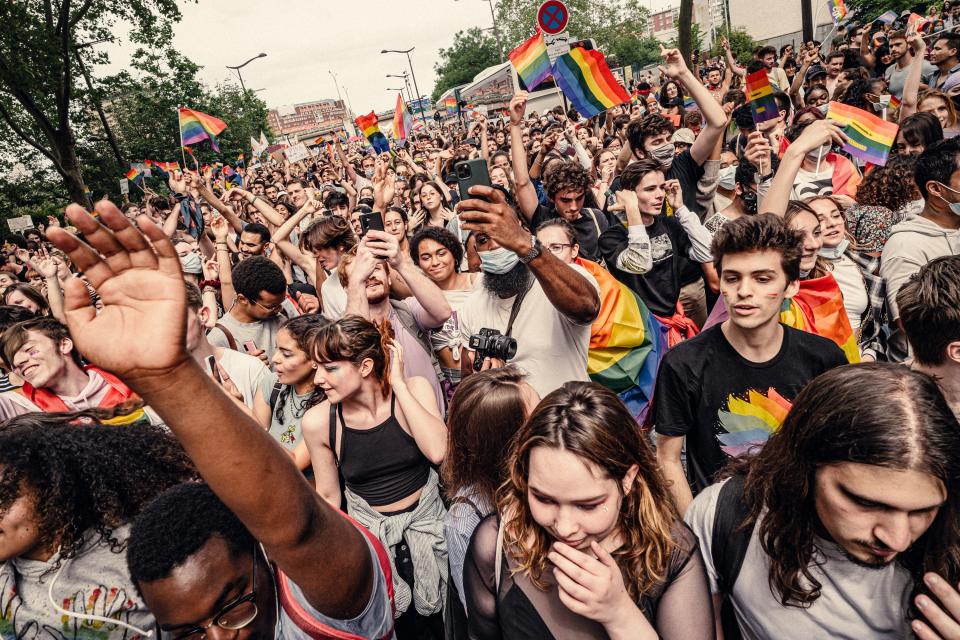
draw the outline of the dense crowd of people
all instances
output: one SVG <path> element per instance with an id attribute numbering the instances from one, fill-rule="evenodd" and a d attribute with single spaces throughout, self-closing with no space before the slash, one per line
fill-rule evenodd
<path id="1" fill-rule="evenodd" d="M 404 144 L 379 156 L 365 142 L 332 142 L 306 161 L 259 158 L 227 181 L 218 167 L 171 172 L 163 194 L 146 189 L 142 201 L 68 207 L 63 218 L 7 239 L 0 279 L 0 635 L 4 638 L 507 638 L 960 638 L 960 234 L 960 2 L 948 3 L 919 28 L 905 15 L 843 29 L 832 42 L 757 48 L 749 61 L 727 55 L 688 66 L 677 50 L 663 50 L 662 67 L 631 82 L 632 100 L 588 120 L 563 107 L 531 113 L 524 90 L 497 111 L 419 123 Z M 900 125 L 890 156 L 883 166 L 867 165 L 844 151 L 848 134 L 828 114 L 832 102 L 867 110 Z M 766 69 L 779 117 L 755 125 L 743 76 Z"/>

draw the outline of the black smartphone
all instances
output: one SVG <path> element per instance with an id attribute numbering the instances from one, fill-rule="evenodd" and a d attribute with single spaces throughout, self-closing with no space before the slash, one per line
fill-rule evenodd
<path id="1" fill-rule="evenodd" d="M 385 231 L 382 214 L 377 211 L 372 211 L 372 212 L 360 214 L 359 218 L 360 226 L 361 224 L 362 235 L 366 235 L 369 230 L 374 229 L 372 230 Z"/>
<path id="2" fill-rule="evenodd" d="M 460 200 L 475 198 L 486 200 L 484 197 L 469 194 L 469 188 L 476 185 L 491 187 L 492 185 L 490 179 L 486 160 L 479 158 L 478 159 L 466 160 L 457 162 L 454 166 L 454 170 L 457 180 Z"/>

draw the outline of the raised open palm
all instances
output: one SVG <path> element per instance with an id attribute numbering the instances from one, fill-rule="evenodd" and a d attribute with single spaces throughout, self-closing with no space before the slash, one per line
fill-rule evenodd
<path id="1" fill-rule="evenodd" d="M 135 388 L 139 383 L 152 384 L 188 359 L 185 344 L 185 288 L 178 257 L 166 235 L 144 214 L 137 219 L 140 230 L 131 225 L 115 205 L 102 200 L 95 207 L 100 223 L 78 205 L 72 204 L 66 209 L 66 216 L 85 237 L 86 243 L 60 227 L 48 230 L 48 239 L 66 253 L 99 294 L 104 307 L 98 316 L 92 304 L 86 288 L 80 278 L 68 278 L 64 284 L 65 312 L 72 338 L 81 353 L 95 364 L 117 375 Z"/>

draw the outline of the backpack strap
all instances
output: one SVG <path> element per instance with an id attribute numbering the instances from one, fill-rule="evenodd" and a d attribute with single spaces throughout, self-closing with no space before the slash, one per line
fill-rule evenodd
<path id="1" fill-rule="evenodd" d="M 282 384 L 278 381 L 274 385 L 271 391 L 269 401 L 269 405 L 272 411 L 276 405 L 277 400 L 282 389 Z"/>
<path id="2" fill-rule="evenodd" d="M 334 456 L 336 465 L 339 471 L 340 463 L 340 458 L 338 446 L 338 435 L 337 412 L 338 405 L 331 403 L 330 405 L 329 420 L 329 432 L 328 439 L 330 448 Z"/>
<path id="3" fill-rule="evenodd" d="M 714 524 L 711 536 L 711 546 L 713 563 L 718 574 L 718 584 L 721 593 L 729 595 L 740 572 L 755 525 L 743 526 L 749 514 L 749 509 L 744 496 L 745 477 L 738 475 L 730 478 L 720 489 L 714 518 Z"/>
<path id="4" fill-rule="evenodd" d="M 216 323 L 214 328 L 218 329 L 223 333 L 227 340 L 229 348 L 235 351 L 239 351 L 237 342 L 232 334 L 225 326 L 220 323 Z"/>
<path id="5" fill-rule="evenodd" d="M 498 519 L 498 528 L 495 553 L 495 591 L 498 592 L 499 590 L 501 575 L 501 566 L 503 558 L 503 547 L 505 535 L 505 529 L 503 519 L 502 517 Z"/>

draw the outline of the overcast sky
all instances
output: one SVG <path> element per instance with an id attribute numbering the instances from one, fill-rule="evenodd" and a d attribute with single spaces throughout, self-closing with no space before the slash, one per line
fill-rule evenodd
<path id="1" fill-rule="evenodd" d="M 242 70 L 244 83 L 248 89 L 264 89 L 257 94 L 271 107 L 338 96 L 328 69 L 338 76 L 342 96 L 357 113 L 393 108 L 397 93 L 386 88 L 402 86 L 402 79 L 385 78 L 385 74 L 401 74 L 408 68 L 406 56 L 399 54 L 380 54 L 380 49 L 416 49 L 410 54 L 421 94 L 430 95 L 436 78 L 432 67 L 439 60 L 438 49 L 452 45 L 454 32 L 474 26 L 491 27 L 490 5 L 484 0 L 299 0 L 202 0 L 198 3 L 181 3 L 182 21 L 176 25 L 174 43 L 178 50 L 202 67 L 200 78 L 211 85 L 236 75 L 224 65 L 237 65 L 263 51 L 268 57 L 254 61 Z M 117 71 L 132 53 L 132 46 L 121 44 L 110 50 L 114 63 L 103 72 Z M 668 0 L 645 0 L 644 4 L 657 9 L 679 3 Z M 122 39 L 126 33 L 118 27 L 117 36 Z"/>

